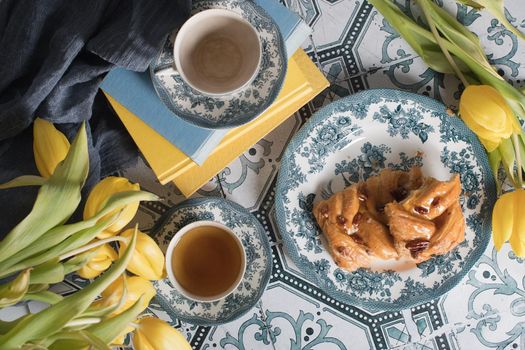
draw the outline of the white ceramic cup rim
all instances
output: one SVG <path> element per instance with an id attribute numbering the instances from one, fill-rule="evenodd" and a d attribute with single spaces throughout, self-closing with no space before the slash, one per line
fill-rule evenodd
<path id="1" fill-rule="evenodd" d="M 184 296 L 189 299 L 200 302 L 211 302 L 220 300 L 228 296 L 238 287 L 244 276 L 246 269 L 246 254 L 245 249 L 240 238 L 236 235 L 232 229 L 218 222 L 202 220 L 194 222 L 185 226 L 178 231 L 171 240 L 167 248 L 165 262 L 168 278 L 174 287 Z M 236 280 L 228 289 L 221 293 L 213 296 L 208 296 L 208 297 L 196 295 L 188 291 L 179 284 L 175 277 L 172 266 L 172 258 L 174 249 L 182 237 L 195 228 L 203 226 L 210 226 L 220 228 L 234 238 L 241 252 L 241 268 Z"/>
<path id="2" fill-rule="evenodd" d="M 251 83 L 257 75 L 260 69 L 262 58 L 262 49 L 261 40 L 254 26 L 243 18 L 238 14 L 232 11 L 224 9 L 207 9 L 193 15 L 182 25 L 177 34 L 174 41 L 173 56 L 175 62 L 176 72 L 180 75 L 184 82 L 197 91 L 203 94 L 216 97 L 218 96 L 231 95 L 241 90 Z M 201 17 L 210 15 L 210 13 L 215 13 L 223 16 L 234 17 L 238 20 L 245 23 L 252 30 L 256 37 L 259 49 L 258 61 L 256 67 L 249 78 L 240 86 L 234 89 L 218 93 L 210 92 L 197 87 L 187 78 L 181 66 L 180 53 L 181 40 L 177 40 L 179 37 L 187 34 L 186 32 L 190 30 L 193 23 L 201 19 Z"/>

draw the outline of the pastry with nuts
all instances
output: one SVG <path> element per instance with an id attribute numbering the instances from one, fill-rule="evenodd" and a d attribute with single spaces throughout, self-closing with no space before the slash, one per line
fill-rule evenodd
<path id="1" fill-rule="evenodd" d="M 429 259 L 433 256 L 447 253 L 464 240 L 465 223 L 459 200 L 461 185 L 457 174 L 449 181 L 440 181 L 430 177 L 423 177 L 420 167 L 414 167 L 407 172 L 397 170 L 385 169 L 378 175 L 371 177 L 365 181 L 354 184 L 324 200 L 314 204 L 313 213 L 328 242 L 330 252 L 337 265 L 349 271 L 370 267 L 373 258 L 386 260 L 403 258 L 419 263 Z"/>

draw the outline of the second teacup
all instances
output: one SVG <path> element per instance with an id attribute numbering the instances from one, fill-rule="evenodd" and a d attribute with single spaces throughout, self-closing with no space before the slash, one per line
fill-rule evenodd
<path id="1" fill-rule="evenodd" d="M 205 302 L 215 301 L 226 297 L 237 288 L 244 275 L 246 267 L 246 257 L 243 244 L 233 231 L 225 225 L 211 221 L 197 221 L 186 226 L 179 230 L 172 239 L 167 249 L 166 256 L 166 266 L 168 277 L 173 286 L 182 294 L 188 298 L 196 301 Z"/>
<path id="2" fill-rule="evenodd" d="M 261 45 L 259 35 L 254 27 L 234 12 L 222 9 L 208 9 L 193 15 L 180 29 L 175 39 L 174 48 L 174 58 L 177 71 L 185 82 L 193 88 L 201 93 L 213 96 L 231 94 L 241 89 L 250 83 L 258 72 L 261 59 Z"/>

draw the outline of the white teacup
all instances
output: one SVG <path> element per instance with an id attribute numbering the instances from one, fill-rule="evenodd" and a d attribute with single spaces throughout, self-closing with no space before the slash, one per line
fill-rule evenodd
<path id="1" fill-rule="evenodd" d="M 244 275 L 246 268 L 246 256 L 243 244 L 231 229 L 224 225 L 213 221 L 196 221 L 179 230 L 169 243 L 166 253 L 166 268 L 168 277 L 173 286 L 183 295 L 192 300 L 200 302 L 210 302 L 222 299 L 232 293 L 239 285 Z"/>
<path id="2" fill-rule="evenodd" d="M 262 55 L 260 38 L 255 28 L 235 12 L 223 9 L 208 9 L 194 15 L 184 23 L 178 32 L 174 44 L 174 58 L 177 72 L 186 83 L 196 90 L 204 94 L 212 96 L 228 95 L 238 91 L 252 82 L 258 72 Z"/>

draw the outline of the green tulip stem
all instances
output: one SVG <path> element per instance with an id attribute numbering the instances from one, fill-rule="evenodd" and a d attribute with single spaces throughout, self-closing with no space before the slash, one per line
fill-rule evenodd
<path id="1" fill-rule="evenodd" d="M 66 327 L 76 327 L 80 326 L 96 324 L 101 322 L 103 318 L 97 317 L 89 317 L 84 318 L 81 318 L 75 319 L 69 322 L 64 326 Z"/>
<path id="2" fill-rule="evenodd" d="M 447 60 L 458 77 L 466 88 L 469 84 L 465 77 L 450 54 L 443 41 L 443 39 L 439 33 L 432 19 L 426 3 L 424 2 L 428 0 L 418 0 L 418 1 L 432 33 L 437 43 Z"/>
<path id="3" fill-rule="evenodd" d="M 519 147 L 519 143 L 518 134 L 513 132 L 512 137 L 512 141 L 514 148 L 516 156 L 517 167 L 518 177 L 518 183 L 520 188 L 523 188 L 523 184 L 522 167 L 521 153 Z"/>
<path id="4" fill-rule="evenodd" d="M 101 240 L 96 241 L 76 249 L 66 253 L 60 256 L 59 259 L 61 261 L 71 257 L 82 253 L 102 245 L 108 243 L 118 241 L 128 244 L 128 240 L 126 238 L 118 236 L 113 236 L 115 237 L 112 237 Z"/>

